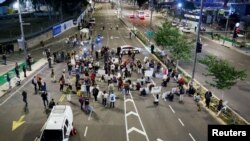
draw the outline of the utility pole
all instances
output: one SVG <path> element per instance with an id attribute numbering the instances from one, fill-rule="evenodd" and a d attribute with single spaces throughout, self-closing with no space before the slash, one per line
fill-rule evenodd
<path id="1" fill-rule="evenodd" d="M 197 29 L 196 43 L 195 54 L 194 62 L 193 66 L 192 75 L 191 81 L 191 85 L 193 85 L 195 71 L 196 67 L 197 57 L 197 52 L 198 44 L 200 41 L 200 29 L 202 17 L 203 7 L 203 0 L 201 0 L 200 10 L 199 21 Z"/>
<path id="2" fill-rule="evenodd" d="M 225 37 L 223 41 L 223 45 L 222 43 L 223 46 L 227 37 L 228 24 L 229 20 L 229 16 L 228 14 L 227 18 L 225 30 Z"/>
<path id="3" fill-rule="evenodd" d="M 135 10 L 136 6 L 135 8 L 136 0 L 134 0 L 134 4 L 133 15 L 133 22 L 134 20 L 133 25 L 133 30 L 135 30 L 135 24 L 134 26 L 135 22 L 134 24 L 135 20 L 135 17 L 136 19 L 135 14 Z"/>
<path id="4" fill-rule="evenodd" d="M 20 43 L 22 48 L 23 48 L 25 57 L 25 61 L 27 57 L 27 47 L 24 34 L 23 25 L 22 17 L 21 13 L 20 2 L 21 1 L 17 0 L 18 6 L 18 10 L 19 18 L 21 33 L 21 39 Z"/>
<path id="5" fill-rule="evenodd" d="M 151 5 L 150 8 L 151 13 L 150 18 L 150 24 L 149 29 L 150 33 L 153 33 L 152 24 L 153 10 L 154 7 L 153 0 L 151 0 L 150 5 Z M 152 38 L 150 34 L 149 39 L 149 45 L 151 42 L 151 38 Z"/>

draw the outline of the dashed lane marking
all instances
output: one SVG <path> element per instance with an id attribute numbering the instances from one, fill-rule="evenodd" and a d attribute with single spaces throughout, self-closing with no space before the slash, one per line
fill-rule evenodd
<path id="1" fill-rule="evenodd" d="M 184 124 L 180 118 L 178 118 L 178 119 L 182 126 L 184 126 Z"/>
<path id="2" fill-rule="evenodd" d="M 173 113 L 175 114 L 175 112 L 171 105 L 169 105 L 170 108 Z"/>
<path id="3" fill-rule="evenodd" d="M 86 126 L 84 134 L 84 137 L 86 137 L 88 129 L 88 126 Z"/>
<path id="4" fill-rule="evenodd" d="M 196 141 L 190 132 L 189 135 L 193 141 Z"/>

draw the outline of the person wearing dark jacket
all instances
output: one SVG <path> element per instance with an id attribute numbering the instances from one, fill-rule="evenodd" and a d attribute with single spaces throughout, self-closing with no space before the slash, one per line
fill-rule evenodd
<path id="1" fill-rule="evenodd" d="M 27 77 L 26 72 L 26 66 L 24 64 L 22 68 L 24 75 L 24 77 Z"/>
<path id="2" fill-rule="evenodd" d="M 97 97 L 99 92 L 99 89 L 95 86 L 93 89 L 93 94 L 95 101 L 97 101 Z"/>
<path id="3" fill-rule="evenodd" d="M 207 91 L 205 94 L 205 99 L 206 107 L 209 108 L 211 100 L 212 94 L 212 92 L 211 91 Z"/>

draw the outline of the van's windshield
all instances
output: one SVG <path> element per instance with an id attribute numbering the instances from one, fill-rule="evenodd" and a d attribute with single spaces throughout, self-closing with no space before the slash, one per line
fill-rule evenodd
<path id="1" fill-rule="evenodd" d="M 63 135 L 62 130 L 44 130 L 44 131 L 41 137 L 41 141 L 62 141 L 63 139 Z"/>

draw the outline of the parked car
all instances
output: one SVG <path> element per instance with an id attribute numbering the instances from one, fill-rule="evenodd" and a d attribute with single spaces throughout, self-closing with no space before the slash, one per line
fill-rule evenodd
<path id="1" fill-rule="evenodd" d="M 43 127 L 42 133 L 40 137 L 40 141 L 68 141 L 70 136 L 70 133 L 73 128 L 73 115 L 71 107 L 67 105 L 57 105 L 55 106 L 54 106 L 50 114 L 48 119 Z"/>
<path id="2" fill-rule="evenodd" d="M 191 28 L 186 26 L 185 27 L 181 27 L 179 28 L 180 30 L 181 31 L 185 33 L 190 33 L 191 32 Z"/>
<path id="3" fill-rule="evenodd" d="M 134 13 L 130 13 L 129 16 L 129 18 L 135 18 L 135 17 Z"/>
<path id="4" fill-rule="evenodd" d="M 125 46 L 120 46 L 121 50 L 120 53 L 124 55 L 124 54 L 128 54 L 129 49 L 130 50 L 132 54 L 133 53 L 136 53 L 137 54 L 141 52 L 141 48 L 130 46 L 132 45 L 123 45 Z"/>
<path id="5" fill-rule="evenodd" d="M 175 27 L 179 24 L 177 22 L 173 21 L 172 24 L 172 26 L 176 26 Z"/>

